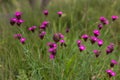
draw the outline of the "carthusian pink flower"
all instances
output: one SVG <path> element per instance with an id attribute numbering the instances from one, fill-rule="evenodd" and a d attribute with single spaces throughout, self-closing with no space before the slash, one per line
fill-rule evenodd
<path id="1" fill-rule="evenodd" d="M 80 45 L 79 48 L 80 52 L 85 50 L 87 48 L 83 45 Z"/>
<path id="2" fill-rule="evenodd" d="M 90 39 L 91 43 L 93 44 L 98 40 L 97 37 L 93 36 L 91 36 Z"/>
<path id="3" fill-rule="evenodd" d="M 114 44 L 112 42 L 111 44 L 107 46 L 106 53 L 107 54 L 109 54 L 113 52 L 114 48 Z"/>
<path id="4" fill-rule="evenodd" d="M 81 43 L 81 41 L 79 40 L 77 40 L 77 46 L 80 47 Z"/>
<path id="5" fill-rule="evenodd" d="M 98 24 L 98 28 L 100 31 L 103 27 L 103 25 L 102 24 Z"/>
<path id="6" fill-rule="evenodd" d="M 43 12 L 46 17 L 48 14 L 48 10 L 44 10 Z"/>
<path id="7" fill-rule="evenodd" d="M 17 19 L 21 19 L 22 12 L 15 12 L 15 15 Z"/>
<path id="8" fill-rule="evenodd" d="M 14 34 L 14 38 L 21 39 L 22 38 L 22 34 Z"/>
<path id="9" fill-rule="evenodd" d="M 116 74 L 113 70 L 107 69 L 109 70 L 106 70 L 107 75 L 108 73 L 109 78 L 111 78 L 111 77 L 116 75 Z"/>
<path id="10" fill-rule="evenodd" d="M 96 57 L 100 57 L 99 56 L 101 52 L 100 50 L 93 50 L 93 54 L 94 53 Z"/>
<path id="11" fill-rule="evenodd" d="M 64 12 L 60 11 L 56 13 L 60 16 L 58 17 L 61 17 L 63 13 Z"/>
<path id="12" fill-rule="evenodd" d="M 84 41 L 88 41 L 87 40 L 89 36 L 86 34 L 84 34 L 84 36 L 83 34 L 81 38 L 85 39 L 84 40 Z"/>
<path id="13" fill-rule="evenodd" d="M 49 23 L 49 21 L 44 21 L 43 20 L 42 25 L 45 25 L 47 27 Z"/>
<path id="14" fill-rule="evenodd" d="M 10 20 L 10 24 L 13 25 L 17 22 L 17 19 L 15 18 L 11 18 Z"/>
<path id="15" fill-rule="evenodd" d="M 99 39 L 97 41 L 99 47 L 101 47 L 103 44 L 103 40 Z"/>
<path id="16" fill-rule="evenodd" d="M 113 22 L 114 21 L 119 18 L 118 16 L 114 15 L 112 17 Z"/>
<path id="17" fill-rule="evenodd" d="M 100 35 L 100 31 L 99 30 L 95 30 L 93 31 L 94 35 L 95 37 L 96 35 L 96 37 Z"/>
<path id="18" fill-rule="evenodd" d="M 100 19 L 101 23 L 105 24 L 109 24 L 109 22 L 105 17 L 101 16 Z"/>
<path id="19" fill-rule="evenodd" d="M 28 30 L 34 32 L 36 28 L 36 26 L 31 26 L 33 27 L 29 27 Z"/>
<path id="20" fill-rule="evenodd" d="M 20 19 L 18 20 L 17 21 L 17 25 L 19 26 L 25 21 L 21 19 Z"/>
<path id="21" fill-rule="evenodd" d="M 50 59 L 54 59 L 56 55 L 57 51 L 57 44 L 50 42 L 47 44 L 49 47 L 48 51 L 50 52 Z"/>
<path id="22" fill-rule="evenodd" d="M 43 39 L 46 34 L 45 30 L 44 32 L 43 30 L 39 35 L 40 39 Z"/>
<path id="23" fill-rule="evenodd" d="M 53 40 L 57 43 L 58 42 L 65 37 L 64 36 L 62 33 L 55 33 L 53 36 Z"/>
<path id="24" fill-rule="evenodd" d="M 117 61 L 115 60 L 111 60 L 110 66 L 113 67 L 115 67 L 113 66 L 117 64 Z"/>
<path id="25" fill-rule="evenodd" d="M 66 47 L 67 46 L 65 42 L 66 41 L 62 39 L 61 41 L 60 39 L 60 44 L 61 46 L 65 46 Z"/>
<path id="26" fill-rule="evenodd" d="M 55 55 L 54 54 L 50 54 L 50 59 L 54 59 L 55 57 Z"/>
<path id="27" fill-rule="evenodd" d="M 22 37 L 20 40 L 21 43 L 24 44 L 26 40 L 27 39 Z"/>
<path id="28" fill-rule="evenodd" d="M 48 42 L 47 45 L 48 46 L 51 48 L 57 48 L 57 44 L 52 42 Z"/>

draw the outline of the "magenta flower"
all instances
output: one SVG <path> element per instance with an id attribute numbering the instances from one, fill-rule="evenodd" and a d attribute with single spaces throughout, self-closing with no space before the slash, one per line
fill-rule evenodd
<path id="1" fill-rule="evenodd" d="M 116 75 L 116 73 L 114 71 L 109 69 L 110 70 L 106 70 L 107 75 L 108 73 L 109 78 L 111 78 L 111 77 Z"/>
<path id="2" fill-rule="evenodd" d="M 13 25 L 17 22 L 17 19 L 15 18 L 11 18 L 10 20 L 10 24 Z"/>
<path id="3" fill-rule="evenodd" d="M 53 59 L 51 60 L 55 59 L 55 55 L 54 54 L 50 54 L 50 59 Z"/>
<path id="4" fill-rule="evenodd" d="M 102 51 L 97 50 L 93 50 L 93 54 L 94 53 L 96 57 L 100 57 L 99 56 L 101 52 Z"/>
<path id="5" fill-rule="evenodd" d="M 20 40 L 21 43 L 24 44 L 26 40 L 27 39 L 22 37 Z"/>
<path id="6" fill-rule="evenodd" d="M 107 46 L 106 53 L 109 54 L 113 52 L 114 48 L 114 44 L 112 42 L 111 44 Z"/>
<path id="7" fill-rule="evenodd" d="M 48 53 L 49 51 L 50 53 L 50 59 L 54 59 L 57 52 L 57 44 L 50 42 L 47 44 L 49 47 Z"/>
<path id="8" fill-rule="evenodd" d="M 53 36 L 53 39 L 56 43 L 60 41 L 60 35 L 57 33 L 56 32 Z"/>
<path id="9" fill-rule="evenodd" d="M 49 23 L 48 21 L 44 21 L 43 20 L 42 25 L 45 25 L 47 27 Z"/>
<path id="10" fill-rule="evenodd" d="M 45 30 L 44 32 L 43 30 L 39 35 L 40 39 L 43 39 L 46 34 Z"/>
<path id="11" fill-rule="evenodd" d="M 64 35 L 60 33 L 55 33 L 53 36 L 53 40 L 57 43 L 58 42 L 65 37 L 64 36 Z"/>
<path id="12" fill-rule="evenodd" d="M 66 47 L 67 46 L 65 42 L 66 41 L 62 39 L 61 41 L 60 39 L 60 44 L 61 46 L 65 46 Z"/>
<path id="13" fill-rule="evenodd" d="M 96 37 L 100 35 L 100 31 L 98 30 L 94 30 L 93 32 Z"/>
<path id="14" fill-rule="evenodd" d="M 20 12 L 16 12 L 15 15 L 18 20 L 22 18 L 21 17 L 22 13 Z"/>
<path id="15" fill-rule="evenodd" d="M 103 25 L 102 24 L 98 24 L 98 28 L 100 31 L 103 27 Z"/>
<path id="16" fill-rule="evenodd" d="M 61 17 L 63 13 L 64 12 L 60 11 L 56 13 L 60 16 L 58 17 Z"/>
<path id="17" fill-rule="evenodd" d="M 117 61 L 115 60 L 111 60 L 110 66 L 113 67 L 115 67 L 113 66 L 117 64 Z"/>
<path id="18" fill-rule="evenodd" d="M 80 52 L 85 50 L 87 48 L 83 45 L 80 45 L 79 48 Z"/>
<path id="19" fill-rule="evenodd" d="M 113 21 L 114 21 L 120 17 L 114 15 L 111 17 Z"/>
<path id="20" fill-rule="evenodd" d="M 43 12 L 46 17 L 48 14 L 48 10 L 44 10 Z"/>
<path id="21" fill-rule="evenodd" d="M 14 38 L 16 38 L 20 40 L 22 38 L 22 34 L 14 34 Z"/>
<path id="22" fill-rule="evenodd" d="M 109 22 L 106 18 L 102 16 L 101 18 L 100 16 L 100 19 L 101 23 L 105 24 L 109 24 Z"/>
<path id="23" fill-rule="evenodd" d="M 55 55 L 56 53 L 56 47 L 52 47 L 54 48 L 49 48 L 49 50 L 48 51 L 53 54 Z"/>
<path id="24" fill-rule="evenodd" d="M 47 43 L 47 47 L 48 46 L 51 48 L 55 48 L 56 49 L 57 48 L 57 44 L 52 42 L 48 42 L 50 43 Z"/>
<path id="25" fill-rule="evenodd" d="M 103 44 L 103 40 L 99 39 L 100 40 L 97 40 L 98 45 L 100 48 Z"/>
<path id="26" fill-rule="evenodd" d="M 31 26 L 33 27 L 29 27 L 28 30 L 34 32 L 36 28 L 36 26 Z"/>
<path id="27" fill-rule="evenodd" d="M 25 21 L 21 19 L 20 19 L 18 20 L 17 21 L 17 25 L 19 26 Z"/>
<path id="28" fill-rule="evenodd" d="M 91 43 L 93 44 L 98 40 L 97 37 L 93 36 L 91 36 L 90 39 Z"/>
<path id="29" fill-rule="evenodd" d="M 86 34 L 84 34 L 84 36 L 83 34 L 81 38 L 85 39 L 84 40 L 84 41 L 88 41 L 87 40 L 89 36 Z"/>
<path id="30" fill-rule="evenodd" d="M 79 40 L 77 40 L 77 46 L 80 47 L 81 43 L 81 41 Z"/>
<path id="31" fill-rule="evenodd" d="M 40 29 L 45 30 L 46 30 L 46 26 L 44 25 L 42 25 L 41 24 Z"/>

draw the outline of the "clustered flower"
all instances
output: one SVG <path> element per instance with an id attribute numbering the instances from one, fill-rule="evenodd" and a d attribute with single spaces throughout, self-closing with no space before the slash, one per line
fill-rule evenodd
<path id="1" fill-rule="evenodd" d="M 21 17 L 22 13 L 20 12 L 16 12 L 15 14 L 15 18 L 11 18 L 10 21 L 11 26 L 12 25 L 16 24 L 15 23 L 19 26 L 25 21 L 21 19 Z"/>
<path id="2" fill-rule="evenodd" d="M 105 17 L 101 16 L 100 19 L 101 23 L 105 25 L 108 24 L 109 24 L 109 22 Z"/>
<path id="3" fill-rule="evenodd" d="M 93 30 L 93 36 L 88 36 L 88 34 L 83 34 L 81 37 L 81 39 L 83 39 L 86 43 L 88 39 L 89 40 L 93 46 L 96 42 L 97 44 L 100 48 L 103 44 L 105 42 L 101 39 L 99 37 L 101 33 L 102 32 L 100 32 L 104 25 L 109 24 L 109 22 L 106 18 L 102 16 L 99 20 L 100 20 L 100 23 L 98 25 L 98 29 Z M 48 52 L 50 53 L 50 59 L 55 59 L 55 58 L 57 51 L 57 43 L 60 43 L 61 46 L 65 46 L 65 47 L 67 46 L 65 42 L 64 35 L 61 33 L 55 33 L 52 38 L 54 42 L 48 42 L 47 46 L 49 46 Z M 17 24 L 19 26 L 24 22 L 21 18 L 22 13 L 20 12 L 16 12 L 15 14 L 15 18 L 11 18 L 10 20 L 10 24 L 12 25 Z M 49 21 L 43 21 L 41 25 L 39 27 L 39 35 L 40 39 L 44 39 L 44 37 L 46 34 L 46 28 L 48 27 L 49 23 Z M 15 34 L 14 37 L 15 38 L 19 40 L 21 42 L 19 43 L 25 44 L 26 40 L 26 38 L 21 35 L 23 34 Z M 82 40 L 78 40 L 77 41 L 77 45 L 79 49 L 80 52 L 84 51 L 85 49 L 86 51 L 86 47 L 82 42 Z M 113 52 L 114 50 L 114 45 L 115 44 L 111 43 L 107 46 L 106 53 L 107 54 L 109 54 Z M 106 72 L 110 78 L 113 76 L 117 75 L 116 74 L 112 69 L 108 69 L 107 71 L 106 69 Z M 96 58 L 100 56 L 101 52 L 101 50 L 95 49 L 93 51 L 94 55 L 95 53 Z M 115 64 L 116 66 L 117 62 L 116 60 L 111 60 L 110 65 L 111 68 L 115 67 L 114 66 Z M 34 32 L 36 31 L 34 30 L 38 27 L 34 26 L 32 26 L 28 28 L 29 31 Z M 118 20 L 118 16 L 113 15 L 112 17 L 111 17 L 114 22 L 117 18 Z M 63 13 L 64 12 L 61 11 L 57 12 L 58 16 L 61 17 Z M 48 16 L 48 10 L 44 10 L 43 13 L 46 16 Z M 66 33 L 68 33 L 70 29 L 68 26 L 66 29 Z"/>
<path id="4" fill-rule="evenodd" d="M 55 43 L 49 42 L 47 45 L 49 46 L 49 50 L 48 50 L 50 53 L 50 59 L 54 59 L 57 52 L 57 44 Z"/>
<path id="5" fill-rule="evenodd" d="M 14 34 L 14 38 L 18 39 L 22 44 L 24 44 L 26 40 L 26 38 L 22 37 L 22 34 Z"/>
<path id="6" fill-rule="evenodd" d="M 114 44 L 112 42 L 111 44 L 107 46 L 106 53 L 107 54 L 109 54 L 113 52 L 114 48 Z"/>
<path id="7" fill-rule="evenodd" d="M 108 75 L 110 79 L 111 77 L 116 75 L 116 74 L 113 70 L 109 69 L 107 70 L 106 71 L 106 72 Z"/>
<path id="8" fill-rule="evenodd" d="M 86 48 L 81 42 L 80 40 L 77 40 L 77 45 L 80 51 L 81 52 L 85 50 Z"/>

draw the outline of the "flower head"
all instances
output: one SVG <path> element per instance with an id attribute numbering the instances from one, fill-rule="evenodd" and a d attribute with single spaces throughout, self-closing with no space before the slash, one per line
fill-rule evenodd
<path id="1" fill-rule="evenodd" d="M 114 48 L 114 44 L 112 42 L 111 44 L 107 46 L 106 53 L 109 54 L 113 52 Z"/>
<path id="2" fill-rule="evenodd" d="M 13 25 L 17 22 L 17 19 L 15 18 L 11 18 L 10 20 L 10 24 Z"/>
<path id="3" fill-rule="evenodd" d="M 102 51 L 97 50 L 93 50 L 93 54 L 94 53 L 96 57 L 100 57 L 99 56 L 101 52 Z"/>
<path id="4" fill-rule="evenodd" d="M 77 40 L 77 46 L 80 47 L 81 43 L 81 41 L 79 40 Z"/>
<path id="5" fill-rule="evenodd" d="M 84 41 L 88 41 L 87 40 L 89 36 L 86 34 L 84 34 L 84 36 L 83 34 L 81 38 L 85 39 L 84 40 Z"/>
<path id="6" fill-rule="evenodd" d="M 53 36 L 53 40 L 57 43 L 58 42 L 65 37 L 64 36 L 64 35 L 60 33 L 55 33 Z"/>
<path id="7" fill-rule="evenodd" d="M 48 10 L 44 10 L 43 12 L 46 17 L 48 14 Z"/>
<path id="8" fill-rule="evenodd" d="M 80 52 L 85 50 L 87 48 L 83 45 L 80 45 L 79 48 Z"/>
<path id="9" fill-rule="evenodd" d="M 106 72 L 110 78 L 113 76 L 117 75 L 116 74 L 113 70 L 108 69 L 107 71 L 106 69 Z"/>
<path id="10" fill-rule="evenodd" d="M 97 40 L 98 45 L 100 48 L 103 44 L 103 40 L 99 39 L 100 40 Z"/>
<path id="11" fill-rule="evenodd" d="M 119 18 L 118 16 L 114 15 L 111 17 L 113 21 L 114 21 Z"/>
<path id="12" fill-rule="evenodd" d="M 22 38 L 22 34 L 14 34 L 14 38 L 21 39 Z"/>
<path id="13" fill-rule="evenodd" d="M 22 37 L 20 40 L 21 43 L 24 44 L 26 40 L 27 39 Z"/>
<path id="14" fill-rule="evenodd" d="M 36 26 L 31 26 L 33 27 L 29 27 L 28 30 L 34 32 L 36 28 Z"/>
<path id="15" fill-rule="evenodd" d="M 94 30 L 93 32 L 96 37 L 100 35 L 100 31 L 98 30 Z"/>
<path id="16" fill-rule="evenodd" d="M 101 23 L 105 24 L 109 24 L 109 22 L 105 17 L 101 16 L 100 19 Z"/>
<path id="17" fill-rule="evenodd" d="M 61 17 L 63 13 L 64 12 L 60 11 L 56 13 L 60 16 L 58 17 Z"/>
<path id="18" fill-rule="evenodd" d="M 40 39 L 43 39 L 46 34 L 45 30 L 44 32 L 43 30 L 39 35 Z"/>
<path id="19" fill-rule="evenodd" d="M 93 36 L 92 37 L 91 35 L 90 40 L 93 45 L 98 39 L 97 37 Z"/>
<path id="20" fill-rule="evenodd" d="M 98 28 L 100 31 L 103 27 L 103 25 L 102 24 L 98 24 Z"/>
<path id="21" fill-rule="evenodd" d="M 21 19 L 20 19 L 18 20 L 17 21 L 17 25 L 19 26 L 25 21 Z"/>
<path id="22" fill-rule="evenodd" d="M 61 41 L 60 39 L 60 44 L 61 46 L 65 46 L 66 47 L 67 46 L 65 42 L 66 41 L 62 39 Z"/>
<path id="23" fill-rule="evenodd" d="M 55 57 L 55 55 L 51 53 L 49 57 L 51 58 L 49 59 L 54 59 Z"/>
<path id="24" fill-rule="evenodd" d="M 111 60 L 110 66 L 113 67 L 115 67 L 113 66 L 117 64 L 117 61 L 115 60 Z"/>
<path id="25" fill-rule="evenodd" d="M 22 12 L 15 12 L 15 15 L 17 19 L 21 19 Z"/>

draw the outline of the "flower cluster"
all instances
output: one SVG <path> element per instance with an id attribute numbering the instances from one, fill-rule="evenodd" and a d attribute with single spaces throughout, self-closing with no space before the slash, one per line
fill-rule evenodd
<path id="1" fill-rule="evenodd" d="M 21 17 L 22 13 L 20 12 L 16 12 L 15 14 L 15 18 L 11 18 L 10 21 L 11 26 L 12 25 L 16 24 L 15 23 L 19 26 L 25 21 L 21 19 Z"/>
<path id="2" fill-rule="evenodd" d="M 49 50 L 48 50 L 50 53 L 50 59 L 54 59 L 57 52 L 57 44 L 55 43 L 49 42 L 47 45 L 49 46 Z"/>

